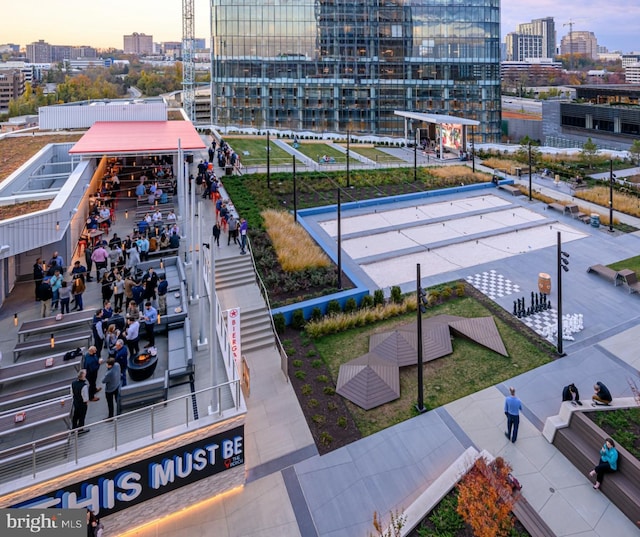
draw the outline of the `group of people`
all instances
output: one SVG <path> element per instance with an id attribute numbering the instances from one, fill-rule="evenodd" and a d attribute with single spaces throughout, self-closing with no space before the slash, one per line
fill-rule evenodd
<path id="1" fill-rule="evenodd" d="M 614 441 L 607 437 L 600 451 L 598 464 L 588 473 L 591 478 L 595 477 L 594 489 L 600 489 L 605 473 L 617 471 L 618 453 Z M 519 424 L 519 415 L 522 410 L 522 402 L 516 395 L 515 387 L 509 387 L 509 395 L 505 398 L 504 407 L 504 412 L 507 419 L 507 429 L 504 434 L 514 444 L 517 439 Z M 603 382 L 598 381 L 593 385 L 594 392 L 592 396 L 592 406 L 609 406 L 612 402 L 611 392 Z M 579 391 L 575 384 L 571 383 L 562 389 L 562 401 L 581 406 Z"/>
<path id="2" fill-rule="evenodd" d="M 33 276 L 35 284 L 35 300 L 41 302 L 41 316 L 45 317 L 50 314 L 58 312 L 62 314 L 72 311 L 70 307 L 73 302 L 73 310 L 83 310 L 83 294 L 86 289 L 85 281 L 86 273 L 86 268 L 82 269 L 78 266 L 79 262 L 75 263 L 67 276 L 63 258 L 55 251 L 48 263 L 43 262 L 42 258 L 37 259 L 33 266 Z"/>

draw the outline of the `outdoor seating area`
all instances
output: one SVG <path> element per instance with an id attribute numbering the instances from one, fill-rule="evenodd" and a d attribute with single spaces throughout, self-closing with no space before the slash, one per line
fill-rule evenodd
<path id="1" fill-rule="evenodd" d="M 184 382 L 193 382 L 193 377 L 195 370 L 192 347 L 191 324 L 189 319 L 187 318 L 182 326 L 169 326 L 168 368 L 169 378 L 171 382 L 177 379 L 188 379 Z M 172 386 L 178 384 L 172 382 Z"/>
<path id="2" fill-rule="evenodd" d="M 121 388 L 120 395 L 118 402 L 118 414 L 128 409 L 136 408 L 160 401 L 166 401 L 168 397 L 169 381 L 169 372 L 166 370 L 164 375 L 136 382 L 132 382 Z"/>
<path id="3" fill-rule="evenodd" d="M 636 293 L 640 293 L 640 283 L 634 270 L 628 269 L 615 270 L 600 264 L 590 266 L 587 270 L 588 273 L 593 273 L 611 282 L 615 286 L 621 286 L 628 291 L 629 294 Z"/>
<path id="4" fill-rule="evenodd" d="M 568 427 L 558 429 L 555 434 L 553 444 L 581 473 L 588 474 L 594 467 L 597 460 L 599 451 L 605 440 L 607 434 L 582 412 L 572 412 Z M 618 458 L 618 471 L 606 475 L 599 489 L 615 505 L 632 520 L 640 520 L 640 462 L 625 449 L 617 444 Z"/>

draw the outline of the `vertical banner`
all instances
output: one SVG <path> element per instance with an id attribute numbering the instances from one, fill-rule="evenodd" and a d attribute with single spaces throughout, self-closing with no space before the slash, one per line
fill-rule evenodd
<path id="1" fill-rule="evenodd" d="M 241 350 L 240 317 L 240 308 L 234 308 L 227 310 L 227 331 L 233 357 L 237 367 L 239 367 L 241 360 Z"/>

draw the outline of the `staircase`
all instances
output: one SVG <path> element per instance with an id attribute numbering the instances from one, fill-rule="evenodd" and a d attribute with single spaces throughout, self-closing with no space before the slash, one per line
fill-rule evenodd
<path id="1" fill-rule="evenodd" d="M 240 302 L 240 320 L 241 348 L 243 354 L 252 351 L 274 346 L 275 344 L 271 321 L 266 305 L 261 301 L 263 305 L 244 308 Z M 251 286 L 258 293 L 256 278 L 252 261 L 250 255 L 238 255 L 231 257 L 216 260 L 216 287 L 218 291 L 225 289 L 247 287 Z"/>
<path id="2" fill-rule="evenodd" d="M 215 286 L 217 290 L 248 285 L 255 283 L 256 276 L 254 270 L 251 256 L 238 254 L 234 256 L 218 259 L 216 260 L 215 273 Z"/>

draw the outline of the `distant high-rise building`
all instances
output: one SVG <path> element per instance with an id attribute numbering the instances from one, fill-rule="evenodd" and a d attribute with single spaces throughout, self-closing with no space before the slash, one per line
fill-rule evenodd
<path id="1" fill-rule="evenodd" d="M 217 124 L 304 130 L 395 135 L 405 135 L 405 120 L 394 111 L 407 111 L 458 116 L 481 122 L 475 133 L 478 142 L 499 142 L 501 135 L 499 58 L 500 57 L 499 0 L 478 0 L 443 4 L 442 0 L 416 0 L 410 1 L 292 0 L 285 2 L 257 2 L 249 9 L 243 0 L 212 0 L 212 121 Z"/>
<path id="2" fill-rule="evenodd" d="M 194 41 L 194 50 L 199 50 L 206 49 L 206 39 L 204 38 L 195 38 Z"/>
<path id="3" fill-rule="evenodd" d="M 640 85 L 640 62 L 632 63 L 626 66 L 624 70 L 625 78 L 625 83 L 631 84 Z"/>
<path id="4" fill-rule="evenodd" d="M 543 36 L 539 35 L 530 35 L 515 33 L 510 33 L 506 35 L 506 61 L 525 61 L 531 59 L 543 58 L 542 51 Z"/>
<path id="5" fill-rule="evenodd" d="M 563 37 L 561 43 L 560 47 L 562 55 L 583 55 L 591 59 L 598 60 L 598 50 L 597 39 L 592 31 L 572 31 Z"/>
<path id="6" fill-rule="evenodd" d="M 133 34 L 124 36 L 124 53 L 128 54 L 143 55 L 149 55 L 153 53 L 153 36 L 135 32 Z"/>
<path id="7" fill-rule="evenodd" d="M 25 75 L 19 70 L 14 70 L 10 71 L 0 71 L 0 110 L 4 111 L 8 110 L 10 100 L 20 97 L 25 91 Z"/>
<path id="8" fill-rule="evenodd" d="M 32 63 L 52 63 L 52 54 L 51 45 L 42 40 L 37 41 L 26 45 L 27 57 L 28 61 Z"/>
<path id="9" fill-rule="evenodd" d="M 556 49 L 556 38 L 555 23 L 553 17 L 545 17 L 547 18 L 535 19 L 528 23 L 519 24 L 516 31 L 517 34 L 533 36 L 541 36 L 541 45 L 540 58 L 554 58 Z"/>

